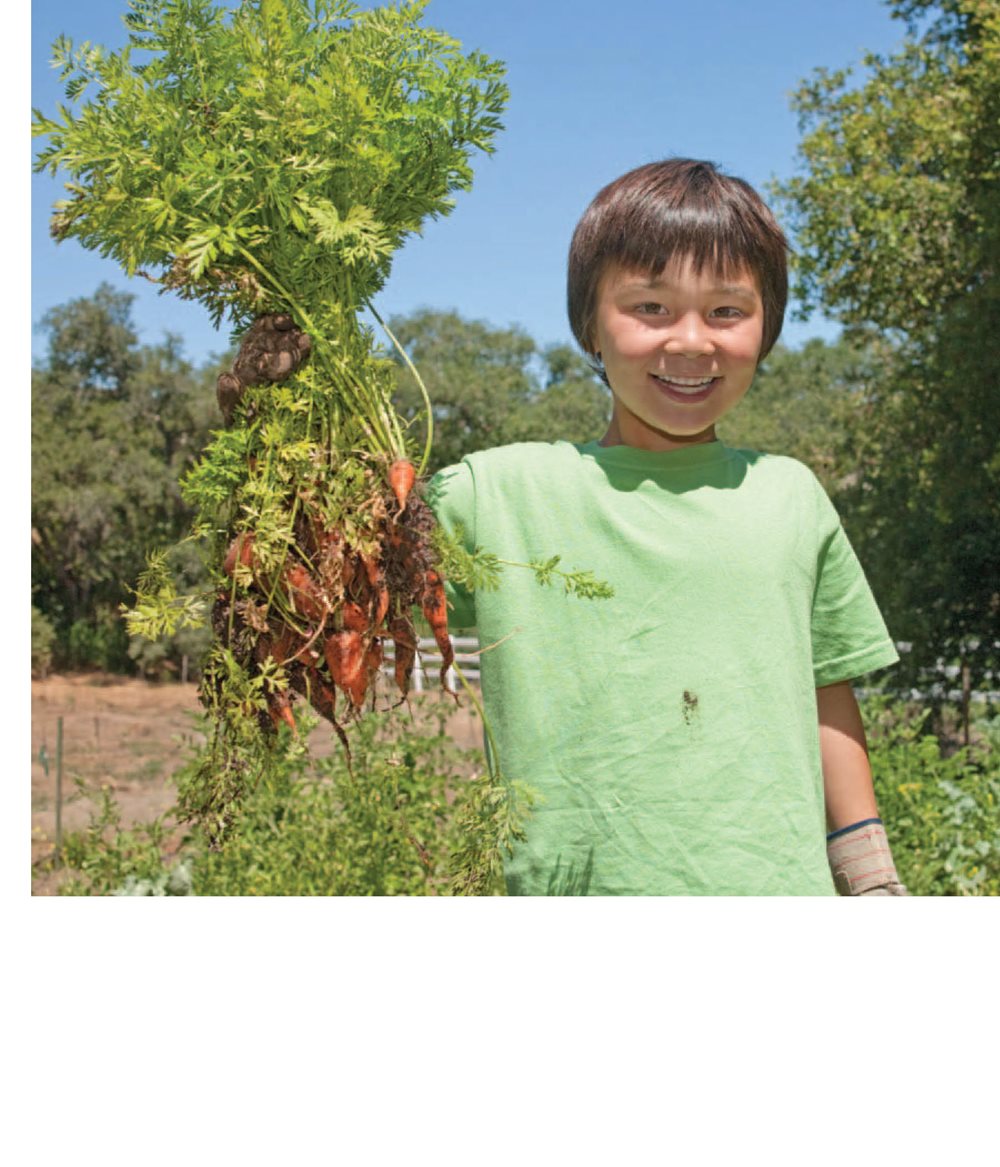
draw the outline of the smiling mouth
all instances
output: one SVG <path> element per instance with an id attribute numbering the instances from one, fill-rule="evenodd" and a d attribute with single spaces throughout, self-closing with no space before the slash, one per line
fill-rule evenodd
<path id="1" fill-rule="evenodd" d="M 695 396 L 704 395 L 709 388 L 720 378 L 716 376 L 708 376 L 696 378 L 668 377 L 655 374 L 650 374 L 659 384 L 672 391 L 683 396 Z"/>

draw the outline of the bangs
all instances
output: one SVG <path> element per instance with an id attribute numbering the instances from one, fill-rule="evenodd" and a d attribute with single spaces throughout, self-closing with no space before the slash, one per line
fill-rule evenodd
<path id="1" fill-rule="evenodd" d="M 646 203 L 629 209 L 619 223 L 619 245 L 609 259 L 629 270 L 635 270 L 652 277 L 661 274 L 665 269 L 689 261 L 698 276 L 706 269 L 723 279 L 735 277 L 740 272 L 754 269 L 757 252 L 755 242 L 731 208 L 710 206 L 702 207 L 691 206 L 663 207 Z"/>

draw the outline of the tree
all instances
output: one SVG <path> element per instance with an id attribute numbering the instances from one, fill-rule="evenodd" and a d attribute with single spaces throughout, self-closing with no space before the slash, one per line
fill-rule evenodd
<path id="1" fill-rule="evenodd" d="M 914 642 L 904 680 L 941 662 L 968 666 L 973 684 L 987 682 L 998 661 L 1000 636 L 1000 399 L 995 390 L 1000 363 L 996 340 L 1000 319 L 1000 5 L 994 0 L 894 0 L 889 9 L 908 27 L 904 45 L 894 56 L 866 55 L 867 79 L 851 88 L 849 71 L 818 71 L 794 97 L 804 135 L 799 148 L 804 173 L 773 188 L 795 231 L 797 290 L 807 309 L 819 304 L 853 330 L 864 327 L 879 329 L 897 347 L 893 368 L 872 400 L 864 473 L 852 502 L 865 560 L 895 637 Z"/>
<path id="2" fill-rule="evenodd" d="M 997 186 L 1000 170 L 1000 5 L 994 0 L 890 0 L 891 15 L 908 23 L 908 35 L 900 52 L 888 58 L 868 53 L 862 62 L 871 75 L 860 87 L 848 88 L 850 71 L 819 70 L 792 98 L 804 136 L 798 150 L 807 172 L 774 188 L 790 220 L 796 240 L 797 291 L 807 311 L 819 304 L 849 325 L 873 324 L 900 337 L 926 339 L 938 335 L 971 293 L 996 294 L 1000 220 Z M 930 18 L 930 25 L 920 34 L 919 18 Z"/>
<path id="3" fill-rule="evenodd" d="M 208 439 L 211 426 L 219 424 L 210 370 L 196 371 L 182 358 L 178 339 L 169 335 L 161 345 L 139 347 L 129 314 L 133 297 L 102 285 L 93 297 L 78 299 L 50 311 L 41 322 L 49 337 L 47 360 L 32 375 L 32 554 L 34 604 L 57 630 L 56 664 L 129 669 L 128 638 L 117 611 L 143 567 L 147 551 L 174 543 L 185 531 L 191 516 L 180 495 L 178 480 Z M 200 574 L 196 563 L 186 563 L 188 581 Z"/>
<path id="4" fill-rule="evenodd" d="M 865 466 L 865 433 L 871 413 L 892 358 L 892 352 L 875 334 L 829 343 L 814 337 L 796 351 L 778 343 L 758 370 L 752 387 L 737 409 L 719 425 L 720 435 L 728 444 L 792 456 L 811 467 L 829 494 L 836 497 L 857 481 Z"/>
<path id="5" fill-rule="evenodd" d="M 552 345 L 540 353 L 543 364 L 541 383 L 518 411 L 511 427 L 517 441 L 550 441 L 558 439 L 580 442 L 602 437 L 610 420 L 611 400 L 609 391 L 597 377 L 589 363 L 578 351 L 567 345 Z"/>
<path id="6" fill-rule="evenodd" d="M 515 441 L 566 439 L 580 441 L 601 436 L 609 416 L 609 396 L 583 358 L 567 346 L 554 346 L 540 354 L 533 339 L 519 328 L 494 328 L 482 321 L 468 321 L 456 313 L 423 309 L 407 317 L 394 317 L 389 325 L 417 367 L 435 408 L 431 470 L 448 465 L 474 451 Z M 401 414 L 411 421 L 422 442 L 426 434 L 424 401 L 410 372 L 400 364 L 396 397 Z"/>

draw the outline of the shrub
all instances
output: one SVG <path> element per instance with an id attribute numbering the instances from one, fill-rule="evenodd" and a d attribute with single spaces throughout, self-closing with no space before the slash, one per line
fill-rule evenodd
<path id="1" fill-rule="evenodd" d="M 136 671 L 128 653 L 129 638 L 124 622 L 116 611 L 109 607 L 99 607 L 91 616 L 75 620 L 70 624 L 65 639 L 59 643 L 57 665 L 71 669 L 83 669 L 94 668 L 107 672 L 131 674 Z"/>
<path id="2" fill-rule="evenodd" d="M 864 711 L 877 798 L 900 877 L 913 895 L 1000 895 L 1000 754 L 995 721 L 981 720 L 973 745 L 946 755 L 938 738 L 924 729 L 930 714 L 880 697 L 865 702 Z"/>
<path id="3" fill-rule="evenodd" d="M 97 791 L 88 790 L 81 780 L 77 780 L 77 788 L 95 804 L 89 825 L 84 829 L 67 833 L 62 841 L 62 861 L 71 874 L 59 887 L 62 895 L 164 894 L 172 873 L 165 862 L 163 847 L 171 828 L 166 816 L 126 829 L 121 826 L 121 813 L 111 789 L 106 786 Z M 150 887 L 149 892 L 137 892 L 133 889 L 139 884 Z"/>
<path id="4" fill-rule="evenodd" d="M 154 641 L 138 635 L 131 637 L 128 650 L 129 657 L 134 660 L 144 677 L 151 680 L 184 679 L 185 657 L 187 662 L 187 679 L 196 679 L 200 676 L 201 664 L 209 649 L 211 640 L 210 630 L 206 628 L 181 628 L 172 634 L 163 636 Z"/>
<path id="5" fill-rule="evenodd" d="M 32 676 L 44 679 L 51 664 L 53 647 L 56 639 L 56 633 L 54 625 L 39 609 L 32 605 L 31 610 L 31 668 Z"/>
<path id="6" fill-rule="evenodd" d="M 312 762 L 307 775 L 297 765 L 279 770 L 261 781 L 242 807 L 230 835 L 217 851 L 203 843 L 193 865 L 193 892 L 203 895 L 434 895 L 446 889 L 450 857 L 458 845 L 458 822 L 469 800 L 472 785 L 462 772 L 469 760 L 440 729 L 436 735 L 403 733 L 394 741 L 378 740 L 376 719 L 367 718 L 352 737 L 353 767 L 349 770 L 340 751 Z"/>
<path id="7" fill-rule="evenodd" d="M 206 825 L 193 826 L 172 861 L 163 850 L 177 824 L 168 816 L 125 830 L 110 790 L 100 790 L 90 827 L 66 836 L 62 856 L 72 875 L 61 885 L 60 894 L 107 895 L 195 894 L 200 895 L 447 895 L 453 866 L 469 845 L 469 826 L 490 786 L 479 780 L 485 769 L 480 751 L 460 750 L 443 731 L 445 714 L 441 711 L 436 732 L 415 731 L 392 721 L 393 738 L 386 738 L 379 718 L 365 718 L 352 734 L 352 768 L 348 768 L 342 750 L 324 758 L 310 758 L 302 751 L 288 750 L 284 764 L 272 767 L 246 796 L 222 843 L 214 842 Z M 180 788 L 197 779 L 205 756 L 199 752 L 175 776 Z M 502 894 L 502 883 L 494 878 L 487 890 Z"/>

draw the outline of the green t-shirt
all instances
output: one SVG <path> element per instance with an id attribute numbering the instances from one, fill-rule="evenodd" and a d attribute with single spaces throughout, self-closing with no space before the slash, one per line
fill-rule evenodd
<path id="1" fill-rule="evenodd" d="M 503 770 L 541 795 L 505 873 L 510 894 L 709 895 L 834 894 L 825 851 L 825 818 L 815 688 L 867 673 L 899 659 L 833 506 L 810 470 L 794 459 L 729 448 L 720 440 L 666 453 L 561 442 L 517 444 L 474 454 L 436 476 L 427 497 L 440 523 L 453 532 L 460 524 L 467 544 L 520 563 L 560 555 L 560 568 L 589 569 L 616 589 L 614 599 L 584 600 L 538 584 L 530 571 L 507 567 L 497 592 L 449 590 L 451 627 L 477 627 L 482 646 L 482 687 Z"/>

